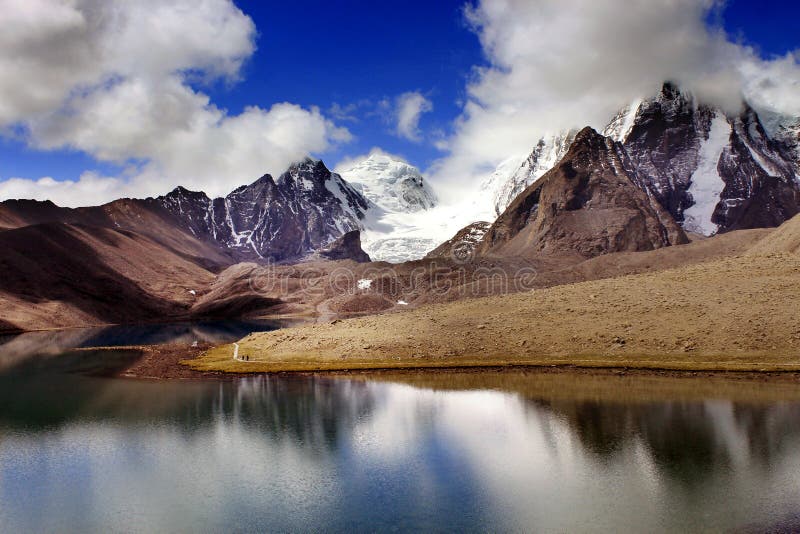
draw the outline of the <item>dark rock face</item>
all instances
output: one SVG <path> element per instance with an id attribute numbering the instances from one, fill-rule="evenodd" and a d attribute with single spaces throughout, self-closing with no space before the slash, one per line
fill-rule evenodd
<path id="1" fill-rule="evenodd" d="M 354 229 L 340 237 L 328 246 L 318 251 L 317 255 L 321 258 L 331 260 L 344 260 L 349 259 L 361 263 L 367 263 L 371 261 L 369 256 L 361 247 L 360 231 Z"/>
<path id="2" fill-rule="evenodd" d="M 644 101 L 636 110 L 629 132 L 616 132 L 640 177 L 638 185 L 659 202 L 674 218 L 688 229 L 708 234 L 738 229 L 777 226 L 800 211 L 800 188 L 793 161 L 787 156 L 788 148 L 767 135 L 756 112 L 745 104 L 742 113 L 735 117 L 727 116 L 720 111 L 699 103 L 668 82 L 656 98 Z M 719 192 L 701 186 L 701 182 L 709 179 L 719 181 Z M 708 213 L 693 207 L 710 202 Z M 610 132 L 621 122 L 619 116 L 605 131 Z"/>
<path id="3" fill-rule="evenodd" d="M 741 116 L 729 121 L 732 126 L 730 145 L 723 153 L 718 164 L 718 171 L 725 180 L 725 186 L 711 221 L 719 225 L 721 231 L 751 228 L 779 226 L 800 212 L 800 183 L 795 176 L 793 164 L 783 157 L 780 146 L 768 137 L 754 110 L 747 108 Z"/>
<path id="4" fill-rule="evenodd" d="M 642 179 L 637 173 L 621 144 L 599 134 L 590 128 L 585 128 L 576 137 L 565 157 L 553 168 L 518 196 L 487 232 L 478 248 L 479 254 L 523 255 L 528 253 L 565 254 L 577 254 L 587 258 L 611 252 L 650 250 L 666 246 L 688 242 L 686 235 L 670 215 L 660 204 L 649 199 L 647 193 L 638 186 Z"/>
<path id="5" fill-rule="evenodd" d="M 787 121 L 779 126 L 774 136 L 776 140 L 779 144 L 783 154 L 786 159 L 794 163 L 795 171 L 798 176 L 800 176 L 800 118 Z"/>
<path id="6" fill-rule="evenodd" d="M 307 160 L 293 165 L 275 181 L 270 175 L 265 175 L 250 185 L 239 187 L 224 198 L 211 200 L 203 193 L 194 193 L 179 187 L 167 195 L 153 200 L 182 220 L 194 235 L 214 242 L 231 251 L 237 260 L 269 260 L 281 261 L 300 257 L 328 244 L 341 235 L 360 228 L 360 222 L 369 206 L 368 201 L 340 177 L 330 172 L 321 161 Z"/>
<path id="7" fill-rule="evenodd" d="M 697 167 L 702 139 L 708 137 L 714 112 L 706 108 L 698 108 L 672 85 L 666 83 L 661 93 L 657 98 L 643 102 L 638 109 L 633 127 L 623 141 L 632 163 L 639 171 L 642 181 L 638 185 L 648 191 L 678 222 L 683 222 L 683 212 L 694 203 L 687 193 L 692 175 Z"/>

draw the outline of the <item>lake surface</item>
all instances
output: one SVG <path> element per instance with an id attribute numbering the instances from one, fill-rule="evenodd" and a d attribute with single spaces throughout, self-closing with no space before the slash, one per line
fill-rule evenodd
<path id="1" fill-rule="evenodd" d="M 145 381 L 81 376 L 60 365 L 58 373 L 24 365 L 0 373 L 0 532 L 217 531 L 382 531 L 386 530 L 583 532 L 792 531 L 800 527 L 800 387 L 789 384 L 570 375 L 543 376 L 536 373 L 405 374 L 367 379 L 248 377 L 222 382 Z M 113 353 L 97 353 L 96 358 L 113 358 Z"/>
<path id="2" fill-rule="evenodd" d="M 287 326 L 297 322 L 288 320 L 243 320 L 228 320 L 163 324 L 121 325 L 34 332 L 0 336 L 0 372 L 6 369 L 23 365 L 34 356 L 57 355 L 74 348 L 110 347 L 145 345 L 180 344 L 188 346 L 197 343 L 223 344 L 238 340 L 252 332 L 269 331 Z"/>

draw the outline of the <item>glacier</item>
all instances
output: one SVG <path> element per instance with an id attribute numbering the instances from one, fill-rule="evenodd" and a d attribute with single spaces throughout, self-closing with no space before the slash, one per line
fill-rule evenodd
<path id="1" fill-rule="evenodd" d="M 718 168 L 720 158 L 724 150 L 729 144 L 732 128 L 726 117 L 721 112 L 716 112 L 712 121 L 708 137 L 701 145 L 698 165 L 691 177 L 688 192 L 694 201 L 693 205 L 684 211 L 684 229 L 707 236 L 715 234 L 719 226 L 711 221 L 722 192 L 725 186 L 725 182 L 719 173 Z"/>

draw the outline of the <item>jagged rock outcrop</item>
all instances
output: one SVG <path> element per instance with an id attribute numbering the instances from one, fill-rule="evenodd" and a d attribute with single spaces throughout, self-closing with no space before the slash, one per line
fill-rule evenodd
<path id="1" fill-rule="evenodd" d="M 344 260 L 349 259 L 361 263 L 367 263 L 371 261 L 369 255 L 363 251 L 361 244 L 360 231 L 355 230 L 346 233 L 324 248 L 318 251 L 315 256 L 322 259 L 333 260 Z"/>
<path id="2" fill-rule="evenodd" d="M 231 251 L 238 260 L 268 260 L 282 261 L 300 257 L 328 244 L 333 240 L 350 231 L 359 229 L 369 204 L 366 199 L 338 175 L 329 171 L 320 160 L 307 159 L 293 165 L 275 181 L 270 175 L 265 175 L 249 185 L 239 187 L 224 198 L 210 199 L 203 193 L 191 192 L 179 187 L 167 195 L 153 200 L 182 220 L 193 234 L 214 242 Z"/>
<path id="3" fill-rule="evenodd" d="M 464 262 L 472 259 L 475 253 L 477 247 L 491 226 L 491 223 L 484 221 L 479 221 L 471 224 L 458 231 L 452 238 L 440 245 L 425 256 L 426 259 L 439 258 L 453 259 L 458 262 Z"/>
<path id="4" fill-rule="evenodd" d="M 587 126 L 576 136 L 568 152 L 559 163 L 517 197 L 491 227 L 478 247 L 478 254 L 524 255 L 534 253 L 557 254 L 577 254 L 586 258 L 612 252 L 649 250 L 688 242 L 686 235 L 669 214 L 656 202 L 651 202 L 646 193 L 636 185 L 641 180 L 621 144 L 601 135 Z"/>

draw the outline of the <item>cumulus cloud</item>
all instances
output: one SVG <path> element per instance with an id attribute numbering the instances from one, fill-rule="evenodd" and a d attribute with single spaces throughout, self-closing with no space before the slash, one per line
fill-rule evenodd
<path id="1" fill-rule="evenodd" d="M 155 78 L 176 72 L 196 71 L 210 77 L 237 78 L 242 62 L 254 52 L 255 27 L 253 21 L 228 0 L 211 0 L 164 2 L 157 0 L 139 0 L 132 2 L 117 0 L 12 0 L 0 12 L 0 126 L 59 109 L 70 95 L 82 91 L 102 90 L 96 86 L 117 78 L 140 77 Z"/>
<path id="2" fill-rule="evenodd" d="M 419 92 L 407 92 L 400 95 L 396 98 L 395 108 L 396 132 L 398 136 L 416 142 L 421 141 L 421 133 L 419 127 L 420 118 L 423 114 L 433 110 L 433 106 L 432 102 Z"/>
<path id="3" fill-rule="evenodd" d="M 100 160 L 136 167 L 119 177 L 101 177 L 87 172 L 77 180 L 54 184 L 52 179 L 27 180 L 19 178 L 0 183 L 0 197 L 50 198 L 66 205 L 103 202 L 122 195 L 137 196 L 159 194 L 179 184 L 219 195 L 266 172 L 278 173 L 296 159 L 350 139 L 350 133 L 327 119 L 317 108 L 305 108 L 289 103 L 277 103 L 268 108 L 250 107 L 235 116 L 216 106 L 199 88 L 218 79 L 230 84 L 238 81 L 242 65 L 254 53 L 256 32 L 253 21 L 229 0 L 136 0 L 28 0 L 13 2 L 0 11 L 0 127 L 23 137 L 30 146 L 44 150 L 72 149 L 82 151 Z"/>
<path id="4" fill-rule="evenodd" d="M 731 113 L 740 109 L 743 94 L 753 103 L 788 108 L 800 101 L 797 83 L 799 68 L 796 54 L 773 60 L 762 60 L 752 49 L 730 41 L 722 30 L 708 25 L 711 10 L 722 6 L 718 0 L 631 0 L 623 2 L 600 2 L 585 0 L 483 0 L 466 8 L 465 15 L 479 38 L 489 65 L 477 69 L 467 88 L 467 99 L 452 135 L 438 146 L 450 152 L 430 169 L 435 179 L 445 183 L 476 184 L 491 169 L 510 154 L 527 152 L 543 133 L 589 125 L 600 129 L 619 108 L 638 98 L 656 94 L 664 80 L 673 80 L 702 100 L 720 106 Z"/>

